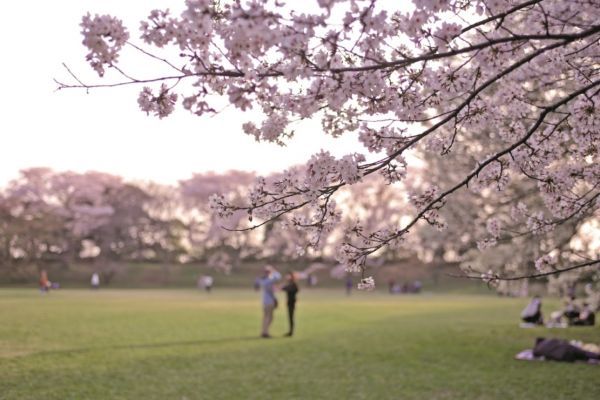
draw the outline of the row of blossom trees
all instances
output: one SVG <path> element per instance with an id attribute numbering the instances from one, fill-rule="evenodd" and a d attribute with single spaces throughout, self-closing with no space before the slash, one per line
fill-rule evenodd
<path id="1" fill-rule="evenodd" d="M 280 261 L 332 259 L 335 245 L 343 238 L 343 231 L 338 229 L 321 238 L 323 246 L 317 251 L 305 249 L 305 234 L 282 223 L 266 223 L 262 229 L 239 232 L 226 229 L 249 223 L 247 213 L 237 212 L 223 219 L 210 211 L 209 197 L 215 193 L 223 193 L 231 202 L 244 199 L 246 187 L 256 178 L 253 174 L 235 171 L 222 174 L 197 174 L 173 187 L 146 182 L 128 182 L 119 177 L 99 172 L 56 172 L 47 168 L 32 168 L 21 172 L 20 177 L 10 182 L 0 193 L 0 264 L 6 268 L 19 268 L 24 265 L 37 264 L 41 269 L 48 263 L 74 264 L 82 262 L 92 263 L 108 277 L 120 262 L 129 261 L 145 261 L 169 263 L 181 263 L 199 261 L 228 272 L 242 261 L 267 258 Z M 378 198 L 388 200 L 390 207 L 381 209 L 377 217 L 369 216 L 373 227 L 380 221 L 398 217 L 397 210 L 403 201 L 403 192 L 395 187 L 365 182 L 357 186 L 347 193 L 345 202 L 351 215 L 366 215 L 370 203 Z M 359 202 L 354 201 L 360 191 L 364 193 Z M 393 258 L 399 254 L 389 254 L 387 258 Z"/>
<path id="2" fill-rule="evenodd" d="M 243 201 L 247 193 L 247 186 L 257 178 L 253 174 L 235 171 L 222 174 L 209 173 L 197 174 L 175 186 L 160 185 L 147 182 L 128 182 L 117 176 L 95 172 L 82 173 L 56 172 L 46 168 L 24 170 L 0 192 L 0 266 L 17 271 L 24 266 L 36 265 L 41 269 L 50 262 L 65 265 L 91 262 L 107 282 L 125 261 L 160 262 L 164 264 L 199 262 L 228 273 L 244 261 L 262 259 L 281 262 L 326 260 L 333 261 L 338 246 L 345 241 L 348 229 L 356 229 L 356 219 L 368 230 L 378 230 L 407 220 L 411 191 L 419 190 L 426 180 L 443 180 L 449 172 L 430 159 L 412 176 L 421 178 L 408 180 L 402 185 L 388 185 L 370 177 L 343 190 L 338 199 L 345 216 L 338 226 L 319 238 L 319 247 L 307 247 L 309 231 L 295 228 L 293 217 L 286 214 L 279 222 L 271 221 L 254 230 L 247 213 L 238 211 L 224 219 L 210 211 L 210 196 L 219 193 L 230 202 Z M 447 240 L 447 234 L 427 225 L 421 225 L 412 238 L 397 249 L 389 247 L 380 253 L 377 261 L 388 262 L 415 255 L 427 264 L 461 263 L 467 271 L 485 271 L 491 269 L 508 273 L 532 272 L 541 268 L 530 261 L 542 254 L 552 253 L 551 265 L 561 260 L 576 261 L 592 257 L 598 244 L 599 220 L 590 212 L 543 235 L 524 234 L 511 225 L 514 237 L 499 236 L 497 245 L 479 251 L 486 243 L 478 242 L 478 238 L 489 234 L 489 213 L 504 221 L 510 221 L 511 204 L 491 190 L 481 193 L 464 192 L 461 199 L 440 211 L 449 224 L 448 231 L 458 240 Z M 551 280 L 551 288 L 561 292 L 578 281 L 589 283 L 588 290 L 597 294 L 598 273 L 594 270 L 576 269 Z M 534 206 L 543 200 L 529 181 L 515 182 L 507 190 L 510 195 L 519 195 L 524 205 Z M 453 173 L 460 174 L 460 165 L 469 163 L 456 161 Z M 510 285 L 502 284 L 499 290 L 511 292 Z M 455 153 L 453 157 L 468 159 L 468 155 Z M 276 174 L 265 179 L 280 179 Z M 230 228 L 244 226 L 241 231 Z"/>
<path id="3" fill-rule="evenodd" d="M 0 237 L 2 242 L 0 260 L 6 268 L 18 268 L 22 265 L 36 264 L 43 268 L 45 263 L 56 262 L 67 264 L 82 260 L 95 261 L 99 269 L 109 276 L 113 263 L 119 260 L 142 260 L 147 259 L 174 260 L 185 252 L 181 238 L 184 231 L 181 221 L 175 218 L 165 218 L 161 213 L 158 198 L 152 194 L 152 189 L 124 181 L 118 177 L 102 173 L 91 172 L 83 174 L 69 172 L 57 173 L 45 168 L 35 168 L 21 172 L 20 178 L 13 180 L 0 194 Z"/>

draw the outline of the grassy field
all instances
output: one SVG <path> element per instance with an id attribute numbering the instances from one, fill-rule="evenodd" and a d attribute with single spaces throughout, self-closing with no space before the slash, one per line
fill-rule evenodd
<path id="1" fill-rule="evenodd" d="M 600 367 L 575 364 L 521 362 L 513 360 L 514 353 L 530 346 L 536 336 L 545 335 L 600 342 L 599 327 L 557 330 L 519 329 L 517 317 L 526 300 L 478 296 L 424 295 L 417 297 L 394 297 L 381 293 L 356 293 L 347 299 L 341 292 L 304 290 L 300 293 L 297 336 L 291 339 L 280 337 L 286 329 L 283 307 L 278 308 L 272 333 L 278 337 L 270 340 L 257 339 L 260 313 L 257 295 L 251 291 L 229 290 L 209 294 L 180 290 L 63 290 L 43 296 L 32 290 L 2 289 L 0 293 L 0 399 L 378 399 L 600 399 Z M 555 304 L 545 304 L 546 311 L 554 308 Z"/>

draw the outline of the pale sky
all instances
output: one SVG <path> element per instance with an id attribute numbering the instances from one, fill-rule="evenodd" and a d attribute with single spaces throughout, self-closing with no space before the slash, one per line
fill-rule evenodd
<path id="1" fill-rule="evenodd" d="M 163 183 L 173 183 L 196 172 L 236 169 L 254 171 L 263 174 L 303 162 L 323 148 L 338 156 L 362 150 L 354 135 L 336 139 L 321 134 L 320 121 L 308 121 L 296 126 L 296 137 L 285 147 L 256 142 L 241 131 L 241 123 L 253 117 L 231 108 L 212 118 L 194 116 L 182 109 L 164 120 L 147 116 L 137 108 L 138 87 L 93 90 L 88 95 L 82 90 L 71 89 L 57 92 L 53 78 L 64 80 L 70 79 L 61 64 L 65 63 L 88 84 L 99 79 L 84 60 L 86 51 L 82 44 L 79 23 L 84 13 L 112 14 L 121 18 L 129 29 L 132 41 L 140 45 L 138 23 L 154 8 L 181 7 L 183 0 L 53 0 L 7 1 L 1 29 L 3 59 L 0 65 L 1 95 L 0 132 L 2 136 L 0 160 L 0 187 L 19 175 L 18 171 L 27 167 L 44 166 L 59 170 L 87 171 L 94 170 L 116 174 L 131 179 L 151 180 Z M 132 58 L 127 65 L 134 71 L 148 72 L 147 59 Z"/>

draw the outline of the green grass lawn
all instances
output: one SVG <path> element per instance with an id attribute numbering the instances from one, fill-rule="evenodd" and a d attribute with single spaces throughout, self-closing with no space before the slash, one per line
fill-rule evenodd
<path id="1" fill-rule="evenodd" d="M 600 399 L 600 367 L 576 364 L 523 362 L 512 360 L 515 353 L 530 346 L 536 336 L 544 335 L 600 342 L 599 327 L 556 330 L 518 329 L 518 315 L 526 300 L 478 296 L 423 295 L 418 297 L 394 297 L 381 293 L 356 293 L 348 299 L 341 292 L 302 290 L 299 300 L 297 337 L 290 339 L 280 337 L 286 330 L 284 308 L 278 308 L 272 332 L 276 337 L 270 340 L 258 339 L 260 312 L 257 294 L 250 291 L 217 291 L 211 294 L 179 290 L 62 290 L 43 296 L 32 290 L 2 289 L 0 295 L 0 399 L 378 399 Z M 547 313 L 557 304 L 544 304 Z"/>

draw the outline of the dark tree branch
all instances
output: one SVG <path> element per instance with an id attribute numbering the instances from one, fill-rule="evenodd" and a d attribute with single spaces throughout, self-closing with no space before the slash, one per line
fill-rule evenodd
<path id="1" fill-rule="evenodd" d="M 538 278 L 556 275 L 566 272 L 600 264 L 600 259 L 596 259 L 587 262 L 547 272 L 524 275 L 509 277 L 505 277 L 495 274 L 489 274 L 485 273 L 478 276 L 465 274 L 464 275 L 448 274 L 450 277 L 461 278 L 484 281 L 486 282 L 501 281 L 516 281 L 520 280 Z"/>

